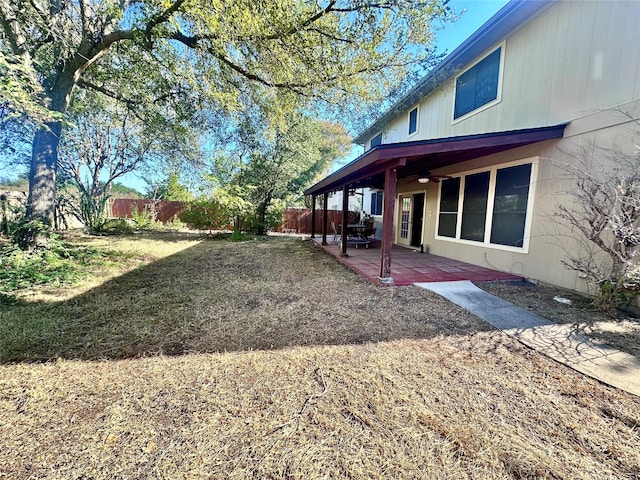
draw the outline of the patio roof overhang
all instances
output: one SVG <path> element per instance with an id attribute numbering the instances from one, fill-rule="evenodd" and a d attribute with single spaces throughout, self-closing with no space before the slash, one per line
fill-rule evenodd
<path id="1" fill-rule="evenodd" d="M 392 168 L 398 168 L 398 179 L 426 170 L 432 170 L 460 163 L 468 160 L 485 156 L 546 140 L 562 138 L 567 123 L 559 125 L 436 139 L 378 145 L 306 190 L 304 195 L 319 195 L 337 190 L 345 186 L 354 187 L 382 187 L 385 171 Z"/>

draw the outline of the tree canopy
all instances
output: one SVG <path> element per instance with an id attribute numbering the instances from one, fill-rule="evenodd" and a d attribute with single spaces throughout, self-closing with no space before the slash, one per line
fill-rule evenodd
<path id="1" fill-rule="evenodd" d="M 315 120 L 301 112 L 294 111 L 285 115 L 277 121 L 268 121 L 268 114 L 258 114 L 238 124 L 236 148 L 236 163 L 228 163 L 232 168 L 232 174 L 226 174 L 226 182 L 241 187 L 239 195 L 253 206 L 254 230 L 263 235 L 268 227 L 266 218 L 273 203 L 277 201 L 293 203 L 302 199 L 304 190 L 328 172 L 333 160 L 346 155 L 350 148 L 351 138 L 342 125 L 326 121 Z"/>
<path id="2" fill-rule="evenodd" d="M 287 90 L 308 104 L 321 100 L 325 107 L 339 108 L 381 98 L 403 78 L 407 70 L 431 58 L 432 23 L 447 16 L 446 0 L 375 0 L 326 0 L 317 2 L 290 0 L 259 2 L 252 0 L 37 0 L 0 0 L 0 96 L 0 103 L 41 123 L 33 138 L 28 209 L 31 218 L 50 221 L 55 198 L 55 179 L 59 141 L 63 127 L 62 118 L 78 89 L 90 90 L 118 100 L 145 122 L 161 116 L 180 124 L 186 117 L 213 124 L 223 124 L 225 114 L 241 107 L 240 97 L 251 89 Z"/>

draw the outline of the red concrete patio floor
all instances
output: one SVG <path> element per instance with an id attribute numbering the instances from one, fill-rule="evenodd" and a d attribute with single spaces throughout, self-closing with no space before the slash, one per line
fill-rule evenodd
<path id="1" fill-rule="evenodd" d="M 404 286 L 420 282 L 437 282 L 467 280 L 474 282 L 514 280 L 522 280 L 522 277 L 505 272 L 498 271 L 439 256 L 431 254 L 419 253 L 411 249 L 394 245 L 392 252 L 391 271 L 395 286 Z M 326 252 L 334 256 L 337 260 L 375 284 L 379 285 L 380 261 L 380 247 L 363 248 L 348 247 L 348 257 L 340 257 L 340 246 L 332 243 L 322 247 L 320 237 L 312 240 Z"/>

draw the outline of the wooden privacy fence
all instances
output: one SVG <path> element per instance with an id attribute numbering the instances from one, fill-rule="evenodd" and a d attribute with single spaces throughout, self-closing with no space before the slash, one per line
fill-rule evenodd
<path id="1" fill-rule="evenodd" d="M 117 198 L 109 201 L 109 216 L 113 218 L 132 218 L 134 207 L 140 213 L 146 210 L 154 214 L 156 220 L 165 223 L 172 221 L 180 215 L 186 208 L 184 202 L 172 201 L 164 201 L 145 199 L 137 199 Z M 277 232 L 307 234 L 311 234 L 311 209 L 297 208 L 288 208 L 284 211 L 282 222 L 276 229 Z M 331 220 L 339 226 L 342 222 L 342 210 L 328 210 L 328 232 L 331 233 Z M 322 234 L 323 210 L 319 208 L 316 212 L 316 234 Z M 361 215 L 357 212 L 348 211 L 348 223 L 358 223 Z"/>
<path id="2" fill-rule="evenodd" d="M 133 209 L 136 208 L 138 213 L 142 213 L 145 209 L 154 215 L 155 220 L 165 223 L 175 220 L 186 208 L 183 202 L 175 201 L 156 200 L 146 199 L 138 199 L 116 198 L 111 201 L 109 206 L 110 212 L 110 217 L 119 218 L 132 218 Z"/>
<path id="3" fill-rule="evenodd" d="M 282 223 L 275 231 L 285 233 L 311 234 L 311 228 L 312 210 L 301 208 L 288 208 L 284 210 Z M 342 210 L 328 210 L 328 232 L 331 233 L 331 221 L 334 221 L 336 225 L 342 224 Z M 316 235 L 321 234 L 324 214 L 321 208 L 316 211 Z M 357 212 L 348 211 L 348 223 L 358 223 L 361 215 Z"/>

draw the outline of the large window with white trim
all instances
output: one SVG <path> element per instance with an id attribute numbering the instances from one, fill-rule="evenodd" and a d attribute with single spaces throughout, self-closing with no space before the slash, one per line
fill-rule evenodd
<path id="1" fill-rule="evenodd" d="M 457 177 L 441 181 L 438 217 L 437 238 L 489 244 L 507 247 L 524 248 L 528 218 L 531 205 L 531 192 L 533 163 L 524 163 L 515 165 L 474 172 Z"/>
<path id="2" fill-rule="evenodd" d="M 438 235 L 442 236 L 455 238 L 458 215 L 459 193 L 461 178 L 457 177 L 445 180 L 441 183 L 440 198 L 439 218 Z"/>
<path id="3" fill-rule="evenodd" d="M 526 164 L 498 170 L 496 177 L 496 185 L 495 189 L 490 242 L 496 244 L 512 246 L 522 246 L 525 231 L 532 165 Z"/>
<path id="4" fill-rule="evenodd" d="M 489 172 L 481 172 L 476 174 L 465 176 L 463 200 L 462 205 L 462 220 L 460 238 L 473 241 L 484 241 L 489 184 Z"/>
<path id="5" fill-rule="evenodd" d="M 497 99 L 499 88 L 501 55 L 502 47 L 495 50 L 456 78 L 455 100 L 454 107 L 454 120 L 459 118 Z"/>

